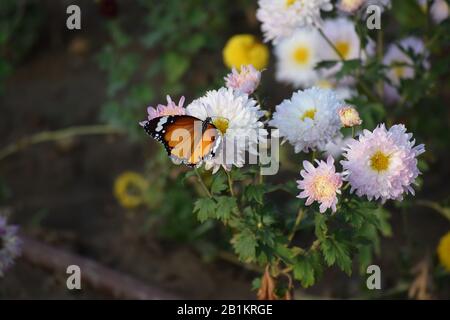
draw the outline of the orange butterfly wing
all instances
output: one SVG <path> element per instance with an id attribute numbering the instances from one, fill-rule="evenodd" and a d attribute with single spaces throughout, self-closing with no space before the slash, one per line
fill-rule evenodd
<path id="1" fill-rule="evenodd" d="M 144 127 L 147 133 L 164 145 L 169 156 L 190 166 L 195 166 L 208 156 L 213 155 L 220 142 L 220 136 L 218 130 L 210 123 L 191 116 L 179 115 L 181 116 L 166 116 L 153 119 L 147 123 Z"/>

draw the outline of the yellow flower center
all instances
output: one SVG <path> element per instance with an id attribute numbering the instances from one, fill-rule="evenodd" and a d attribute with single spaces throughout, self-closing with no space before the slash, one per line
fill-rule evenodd
<path id="1" fill-rule="evenodd" d="M 405 73 L 405 71 L 403 67 L 398 66 L 393 68 L 394 73 L 397 78 L 403 78 Z"/>
<path id="2" fill-rule="evenodd" d="M 229 125 L 229 121 L 227 119 L 220 117 L 214 120 L 213 121 L 214 126 L 220 131 L 223 136 L 225 134 L 227 130 Z"/>
<path id="3" fill-rule="evenodd" d="M 333 183 L 325 176 L 318 176 L 314 181 L 312 185 L 316 198 L 328 198 L 334 196 L 335 192 L 335 187 Z"/>
<path id="4" fill-rule="evenodd" d="M 378 151 L 374 153 L 370 159 L 370 165 L 372 169 L 379 172 L 387 170 L 389 166 L 390 160 L 390 156 L 380 151 Z"/>
<path id="5" fill-rule="evenodd" d="M 317 110 L 315 108 L 311 108 L 313 109 L 310 109 L 304 112 L 303 115 L 299 118 L 303 121 L 307 118 L 309 118 L 313 120 L 314 120 L 315 116 Z"/>
<path id="6" fill-rule="evenodd" d="M 350 45 L 348 42 L 344 41 L 339 41 L 337 42 L 336 42 L 335 46 L 337 50 L 344 59 L 346 59 L 349 53 L 350 49 Z"/>
<path id="7" fill-rule="evenodd" d="M 297 0 L 286 0 L 285 3 L 286 7 L 289 7 L 293 5 L 296 1 Z"/>
<path id="8" fill-rule="evenodd" d="M 300 46 L 302 47 L 298 47 L 294 52 L 293 57 L 296 62 L 301 65 L 307 64 L 309 60 L 310 56 L 310 49 L 304 46 Z"/>

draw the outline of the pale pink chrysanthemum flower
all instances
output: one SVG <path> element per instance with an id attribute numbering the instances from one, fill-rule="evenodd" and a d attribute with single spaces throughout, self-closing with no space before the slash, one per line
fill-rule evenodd
<path id="1" fill-rule="evenodd" d="M 256 90 L 259 85 L 261 78 L 261 72 L 257 70 L 251 65 L 243 65 L 240 72 L 233 68 L 231 73 L 224 78 L 226 82 L 226 87 L 234 89 L 238 92 L 250 95 Z"/>
<path id="2" fill-rule="evenodd" d="M 358 136 L 358 140 L 353 139 L 349 141 L 346 148 L 344 148 L 344 160 L 341 161 L 344 171 L 344 179 L 350 183 L 352 193 L 354 190 L 359 197 L 366 196 L 370 200 L 375 199 L 379 199 L 383 202 L 390 199 L 395 200 L 402 200 L 404 192 L 414 194 L 414 190 L 411 185 L 413 184 L 420 173 L 417 166 L 417 156 L 426 151 L 423 144 L 415 146 L 415 141 L 412 137 L 412 133 L 407 133 L 404 125 L 394 125 L 388 131 L 382 123 L 372 132 L 366 129 Z"/>
<path id="3" fill-rule="evenodd" d="M 139 123 L 141 126 L 145 126 L 146 123 L 151 120 L 155 118 L 163 116 L 176 115 L 184 115 L 185 113 L 185 109 L 183 105 L 185 101 L 185 96 L 181 97 L 177 105 L 174 101 L 173 102 L 169 95 L 166 96 L 167 101 L 167 105 L 157 104 L 159 105 L 155 108 L 151 106 L 150 105 L 147 109 L 148 115 L 148 119 Z"/>
<path id="4" fill-rule="evenodd" d="M 303 161 L 303 165 L 304 169 L 300 173 L 304 180 L 297 180 L 299 190 L 304 190 L 296 197 L 301 198 L 307 198 L 305 205 L 310 205 L 315 201 L 320 203 L 319 209 L 322 214 L 329 208 L 331 208 L 332 212 L 336 212 L 336 205 L 338 201 L 337 194 L 341 193 L 340 188 L 342 185 L 342 178 L 340 173 L 336 173 L 334 164 L 334 160 L 330 155 L 326 162 L 321 160 L 322 161 L 316 160 L 318 166 L 314 167 L 312 163 L 308 161 Z"/>

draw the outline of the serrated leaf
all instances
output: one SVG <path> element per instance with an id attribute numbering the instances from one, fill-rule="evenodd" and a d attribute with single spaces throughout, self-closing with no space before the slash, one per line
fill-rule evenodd
<path id="1" fill-rule="evenodd" d="M 328 226 L 327 228 L 326 222 L 327 220 L 325 215 L 319 213 L 315 215 L 315 231 L 316 237 L 320 240 L 321 240 L 325 239 L 328 231 Z"/>
<path id="2" fill-rule="evenodd" d="M 228 188 L 226 181 L 226 178 L 222 175 L 217 174 L 215 175 L 214 176 L 213 181 L 211 185 L 211 192 L 214 194 L 220 194 L 220 193 Z"/>
<path id="3" fill-rule="evenodd" d="M 328 238 L 322 242 L 320 246 L 325 260 L 328 266 L 332 266 L 336 263 L 340 269 L 349 275 L 351 274 L 352 262 L 349 253 L 349 249 L 347 245 L 332 238 Z"/>
<path id="4" fill-rule="evenodd" d="M 294 277 L 301 282 L 302 286 L 306 288 L 313 285 L 322 274 L 323 271 L 322 260 L 319 252 L 315 251 L 310 251 L 305 255 L 299 256 L 298 260 L 295 264 L 293 269 Z"/>
<path id="5" fill-rule="evenodd" d="M 195 202 L 194 209 L 193 211 L 197 213 L 197 217 L 200 222 L 203 222 L 209 218 L 214 218 L 215 216 L 216 207 L 216 203 L 213 199 L 209 198 L 200 198 Z"/>
<path id="6" fill-rule="evenodd" d="M 264 185 L 250 185 L 246 187 L 245 192 L 245 196 L 248 201 L 254 201 L 262 205 L 263 203 L 263 199 L 265 191 Z"/>
<path id="7" fill-rule="evenodd" d="M 236 253 L 238 254 L 240 260 L 247 262 L 249 262 L 255 259 L 257 244 L 256 238 L 254 234 L 252 234 L 249 230 L 245 230 L 241 232 L 234 235 L 231 241 Z"/>
<path id="8" fill-rule="evenodd" d="M 300 256 L 298 261 L 294 266 L 293 270 L 294 278 L 300 281 L 302 286 L 306 288 L 312 286 L 315 282 L 315 276 L 314 271 L 315 267 L 313 261 L 308 257 L 310 256 Z"/>
<path id="9" fill-rule="evenodd" d="M 231 216 L 232 212 L 237 209 L 237 203 L 235 197 L 221 196 L 219 197 L 215 197 L 215 198 L 217 202 L 216 217 L 221 220 L 223 221 L 227 221 Z"/>

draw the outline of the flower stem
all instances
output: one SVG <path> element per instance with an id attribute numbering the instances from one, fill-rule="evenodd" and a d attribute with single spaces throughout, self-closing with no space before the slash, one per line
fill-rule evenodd
<path id="1" fill-rule="evenodd" d="M 235 194 L 233 188 L 233 181 L 230 174 L 226 169 L 225 172 L 227 176 L 228 183 L 230 194 L 233 197 L 235 197 Z"/>
<path id="2" fill-rule="evenodd" d="M 288 238 L 289 242 L 291 242 L 295 234 L 298 227 L 304 216 L 305 212 L 305 210 L 301 207 L 298 212 L 293 228 Z"/>
<path id="3" fill-rule="evenodd" d="M 209 198 L 212 198 L 212 194 L 211 193 L 204 182 L 197 168 L 194 169 L 198 179 L 199 184 L 203 187 L 202 188 L 206 194 L 207 194 Z"/>
<path id="4" fill-rule="evenodd" d="M 335 52 L 337 54 L 341 61 L 343 61 L 345 60 L 343 56 L 336 47 L 333 43 L 325 34 L 321 28 L 318 28 L 319 33 L 320 33 L 323 38 L 328 44 Z"/>

